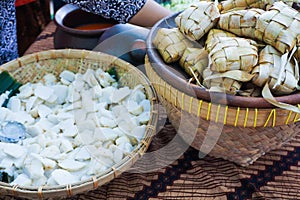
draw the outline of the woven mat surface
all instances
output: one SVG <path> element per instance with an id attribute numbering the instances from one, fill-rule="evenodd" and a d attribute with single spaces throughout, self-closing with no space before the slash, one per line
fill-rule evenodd
<path id="1" fill-rule="evenodd" d="M 68 199 L 96 200 L 103 199 L 193 199 L 199 200 L 222 199 L 300 199 L 300 134 L 287 143 L 281 148 L 270 152 L 260 158 L 252 165 L 248 167 L 241 167 L 231 162 L 207 156 L 203 158 L 199 158 L 198 153 L 194 148 L 187 148 L 175 161 L 163 167 L 144 173 L 126 172 L 111 182 L 92 191 L 69 198 Z M 149 148 L 149 152 L 153 152 L 158 151 L 169 144 L 170 152 L 177 151 L 179 144 L 184 143 L 179 140 L 173 141 L 176 136 L 176 132 L 172 125 L 167 121 L 154 139 Z M 55 27 L 52 21 L 43 32 L 39 35 L 34 44 L 27 50 L 26 54 L 49 49 L 53 49 L 53 38 Z M 168 156 L 167 152 L 165 155 L 158 155 L 151 161 L 153 165 L 164 162 Z"/>

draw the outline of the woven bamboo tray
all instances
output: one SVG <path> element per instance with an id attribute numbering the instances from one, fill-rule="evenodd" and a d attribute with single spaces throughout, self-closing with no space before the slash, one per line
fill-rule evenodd
<path id="1" fill-rule="evenodd" d="M 132 88 L 137 84 L 141 84 L 144 86 L 147 97 L 151 102 L 151 113 L 149 122 L 148 122 L 145 134 L 139 145 L 128 155 L 120 162 L 98 175 L 88 180 L 79 182 L 71 185 L 55 186 L 26 187 L 15 185 L 17 186 L 12 186 L 6 183 L 0 182 L 0 192 L 1 196 L 9 196 L 26 198 L 31 199 L 62 198 L 72 196 L 76 194 L 86 192 L 94 189 L 112 180 L 117 177 L 123 172 L 129 169 L 146 151 L 155 133 L 158 117 L 157 95 L 145 75 L 132 65 L 116 57 L 104 53 L 81 50 L 64 49 L 66 50 L 51 50 L 28 55 L 7 63 L 0 67 L 0 71 L 6 70 L 17 80 L 22 83 L 32 82 L 38 82 L 46 73 L 53 73 L 58 76 L 65 69 L 75 72 L 83 73 L 89 68 L 94 69 L 101 68 L 105 70 L 115 67 L 120 78 L 120 84 Z"/>
<path id="2" fill-rule="evenodd" d="M 168 116 L 172 124 L 178 129 L 178 133 L 193 147 L 201 151 L 201 153 L 230 160 L 242 166 L 246 166 L 252 163 L 262 155 L 271 150 L 279 147 L 295 135 L 299 130 L 298 124 L 299 118 L 298 113 L 275 107 L 262 98 L 252 97 L 242 97 L 213 92 L 208 92 L 204 89 L 194 84 L 188 83 L 188 79 L 186 75 L 179 66 L 165 64 L 152 42 L 159 28 L 172 28 L 176 26 L 174 20 L 178 13 L 159 21 L 151 30 L 146 41 L 147 49 L 147 55 L 145 59 L 145 66 L 147 75 L 155 88 L 162 103 L 167 109 Z M 279 101 L 295 105 L 300 104 L 300 93 L 293 94 L 276 98 Z"/>

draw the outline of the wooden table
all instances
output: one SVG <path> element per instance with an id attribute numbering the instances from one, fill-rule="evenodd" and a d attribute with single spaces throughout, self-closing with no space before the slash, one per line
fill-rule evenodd
<path id="1" fill-rule="evenodd" d="M 153 199 L 203 199 L 207 200 L 212 199 L 294 199 L 300 199 L 300 135 L 296 137 L 277 150 L 272 151 L 258 159 L 254 164 L 248 167 L 241 167 L 231 162 L 208 156 L 204 158 L 200 159 L 196 150 L 192 148 L 188 148 L 179 158 L 168 165 L 153 171 L 145 173 L 140 173 L 126 172 L 111 182 L 92 191 L 68 199 Z M 178 148 L 173 140 L 176 135 L 176 131 L 171 124 L 167 121 L 153 140 L 150 146 L 149 152 L 158 151 L 168 144 L 172 143 L 174 151 Z M 53 49 L 53 37 L 55 29 L 55 25 L 51 22 L 26 52 L 26 54 L 45 50 L 49 49 Z M 157 155 L 153 161 L 153 165 L 165 161 L 169 155 Z M 184 141 L 178 140 L 178 144 Z"/>

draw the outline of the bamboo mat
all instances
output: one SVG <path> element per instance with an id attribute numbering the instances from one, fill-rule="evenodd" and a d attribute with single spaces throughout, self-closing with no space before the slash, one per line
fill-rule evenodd
<path id="1" fill-rule="evenodd" d="M 272 151 L 258 159 L 254 164 L 246 168 L 238 166 L 231 162 L 207 156 L 203 158 L 199 158 L 198 153 L 195 149 L 189 148 L 181 154 L 179 158 L 167 165 L 154 171 L 142 173 L 135 173 L 134 168 L 143 167 L 143 161 L 139 162 L 128 172 L 123 173 L 122 175 L 111 182 L 92 191 L 69 198 L 68 199 L 92 200 L 107 199 L 178 199 L 182 200 L 195 199 L 199 200 L 222 199 L 282 199 L 300 199 L 300 134 L 287 143 L 280 149 Z M 169 149 L 162 155 L 158 153 L 152 158 L 151 163 L 154 165 L 165 162 L 173 152 L 180 152 L 183 141 L 179 139 L 175 140 L 176 136 L 176 132 L 172 125 L 167 120 L 150 145 L 149 152 L 159 152 L 167 145 Z M 26 52 L 26 54 L 53 48 L 53 37 L 55 29 L 55 25 L 51 22 Z"/>

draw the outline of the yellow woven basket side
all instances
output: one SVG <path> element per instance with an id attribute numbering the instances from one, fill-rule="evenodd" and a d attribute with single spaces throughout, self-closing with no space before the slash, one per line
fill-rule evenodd
<path id="1" fill-rule="evenodd" d="M 6 195 L 34 199 L 68 197 L 94 189 L 112 180 L 131 167 L 147 150 L 152 139 L 156 132 L 156 128 L 158 119 L 158 106 L 156 93 L 146 76 L 135 67 L 129 63 L 122 60 L 114 56 L 98 52 L 83 50 L 66 49 L 62 50 L 52 50 L 40 52 L 24 56 L 0 66 L 0 71 L 7 71 L 18 81 L 22 83 L 33 82 L 39 82 L 46 74 L 51 73 L 57 76 L 64 70 L 69 70 L 76 73 L 83 73 L 88 69 L 96 69 L 100 68 L 105 71 L 113 67 L 115 67 L 120 78 L 120 84 L 132 88 L 138 84 L 144 85 L 146 96 L 151 102 L 151 108 L 150 119 L 147 125 L 145 135 L 138 146 L 119 163 L 113 166 L 102 173 L 88 180 L 79 182 L 75 184 L 69 185 L 50 187 L 51 186 L 32 187 L 12 186 L 6 183 L 0 182 L 0 187 L 1 195 Z"/>
<path id="2" fill-rule="evenodd" d="M 200 117 L 206 120 L 214 121 L 218 123 L 222 123 L 225 125 L 229 125 L 237 127 L 266 127 L 284 125 L 294 123 L 299 121 L 299 117 L 297 113 L 283 109 L 279 108 L 268 109 L 248 108 L 235 107 L 208 102 L 188 95 L 178 90 L 161 78 L 153 69 L 149 60 L 146 55 L 145 62 L 145 66 L 147 74 L 158 94 L 179 109 L 192 114 L 196 116 Z"/>

